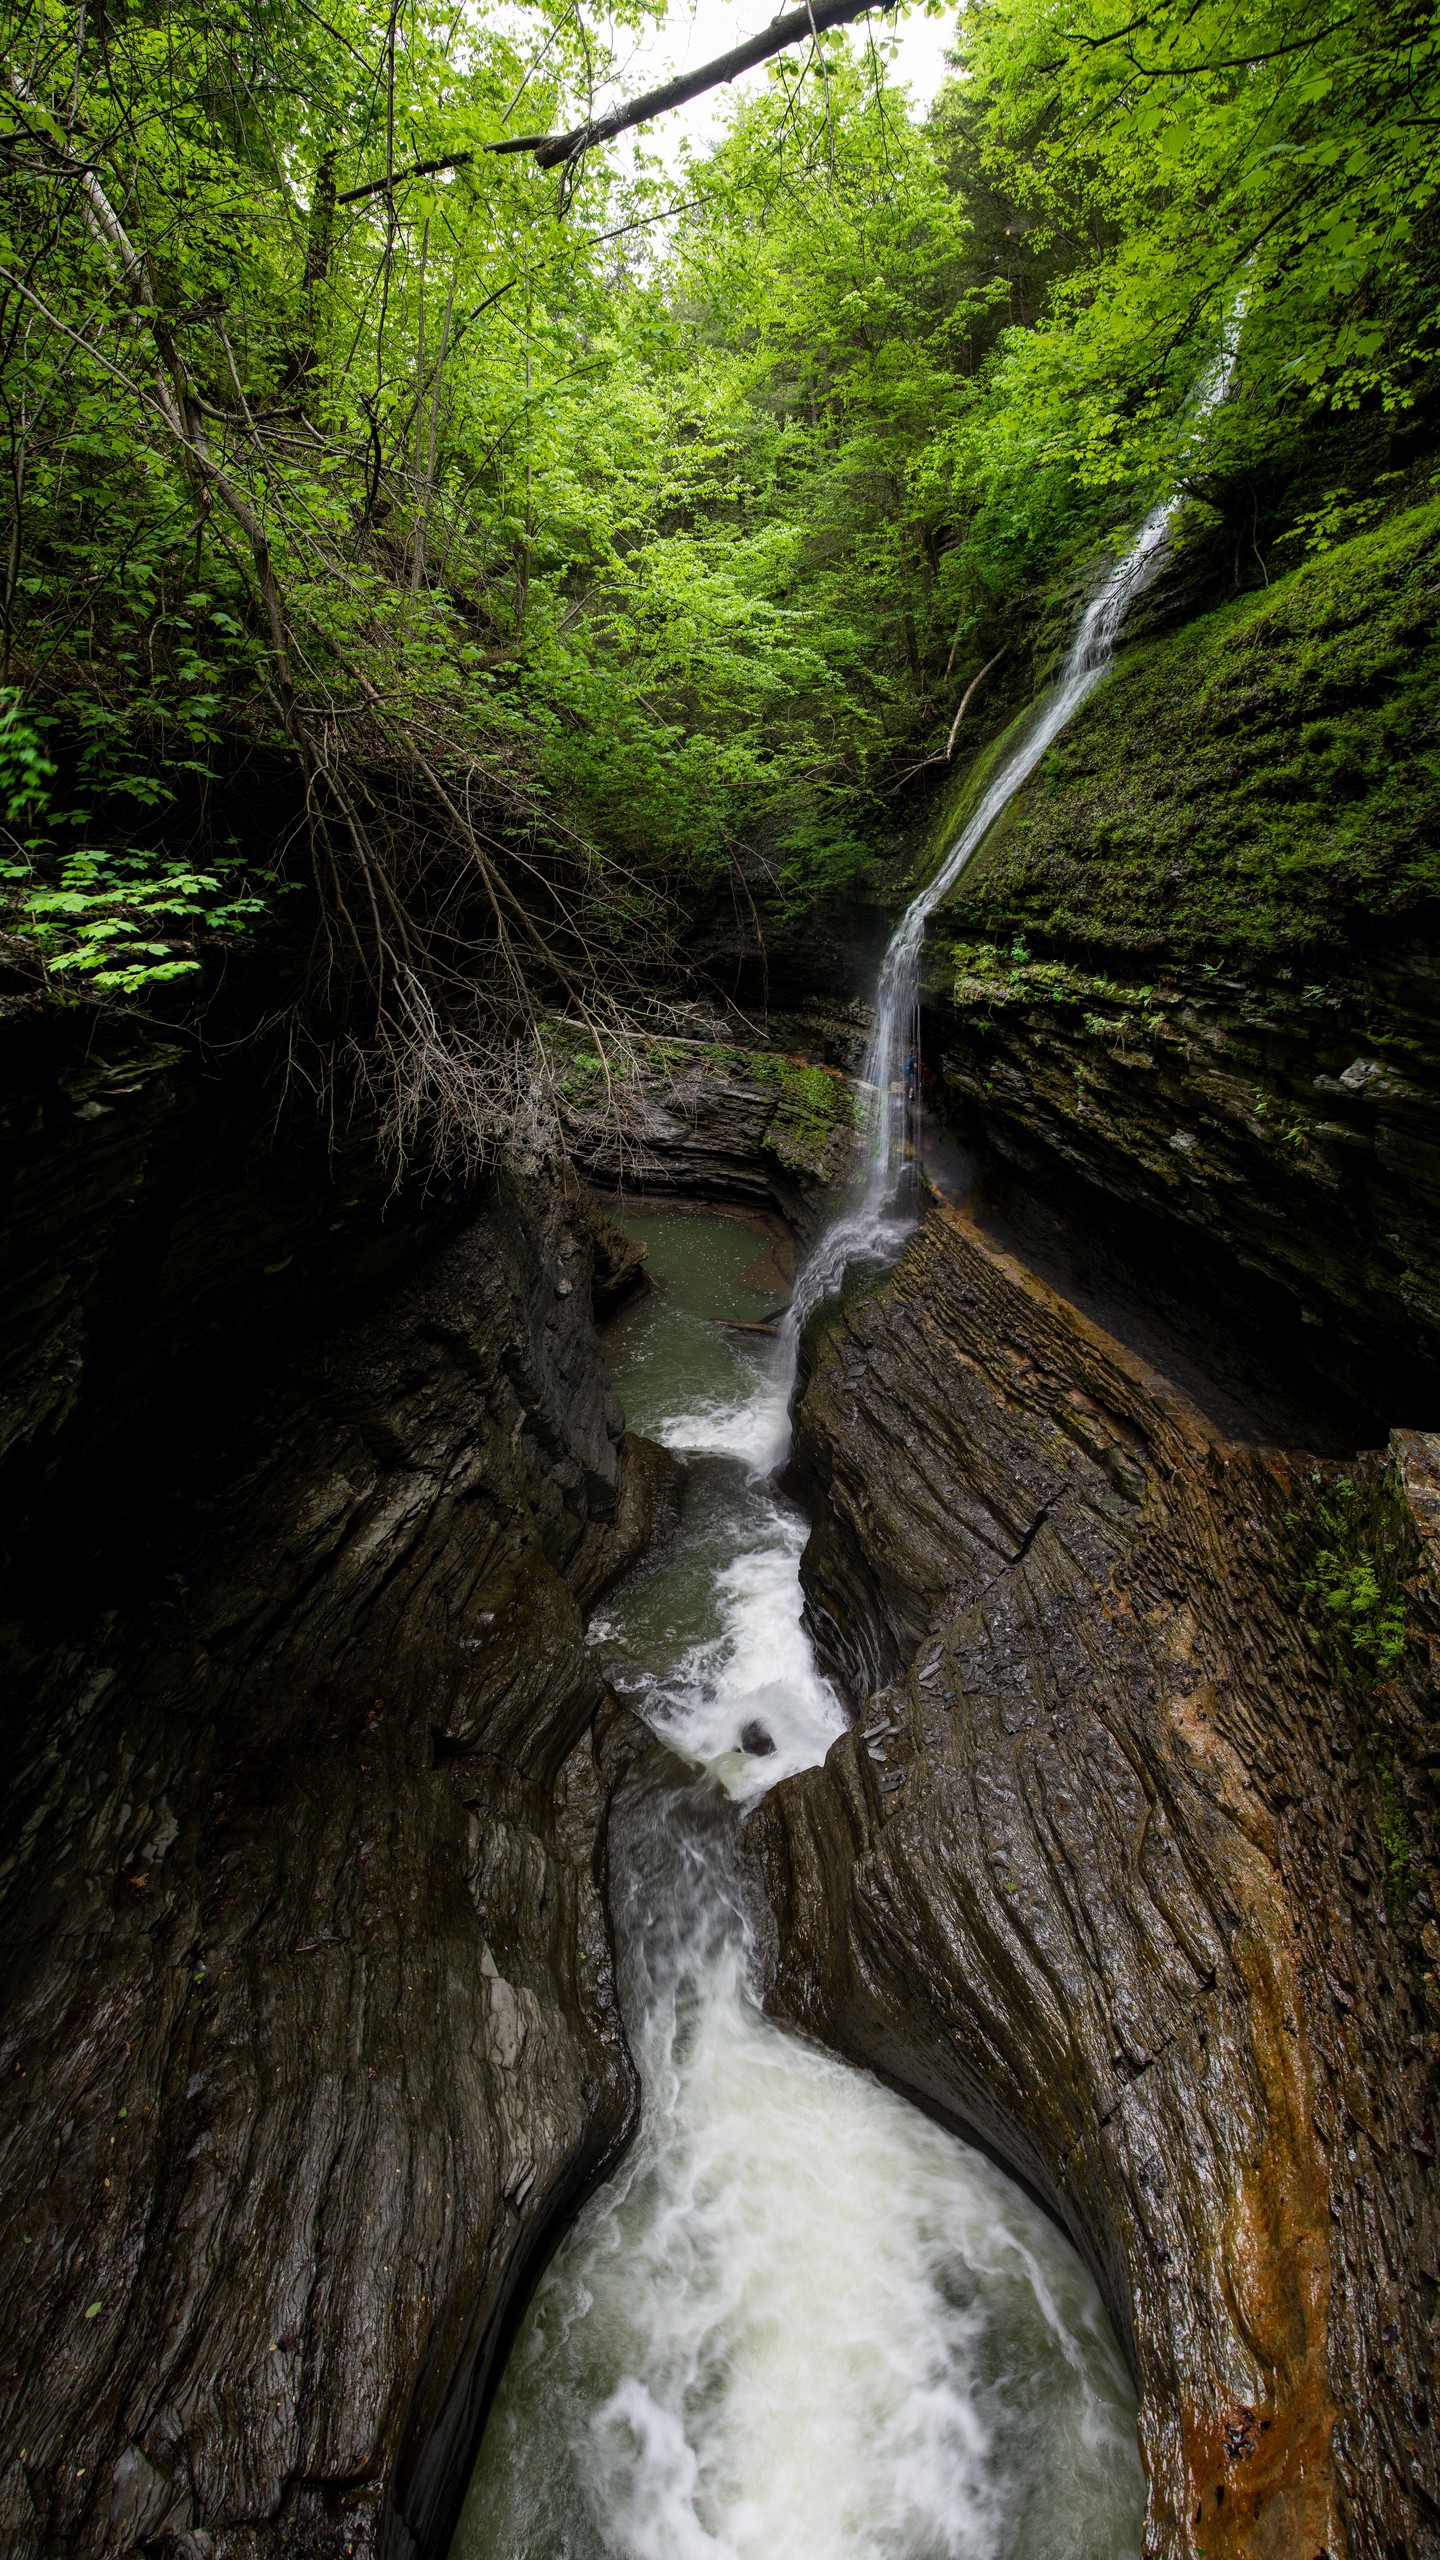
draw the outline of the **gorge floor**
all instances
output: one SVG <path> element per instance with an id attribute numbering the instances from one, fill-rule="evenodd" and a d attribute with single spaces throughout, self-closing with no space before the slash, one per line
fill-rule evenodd
<path id="1" fill-rule="evenodd" d="M 615 1684 L 659 1739 L 624 1784 L 612 1824 L 611 1868 L 622 1999 L 643 2087 L 641 2131 L 620 2169 L 586 2206 L 541 2284 L 509 2360 L 454 2547 L 454 2560 L 768 2560 L 989 2560 L 1115 2560 L 1138 2551 L 1142 2495 L 1131 2388 L 1095 2287 L 1060 2230 L 1002 2172 L 890 2090 L 765 2018 L 735 1846 L 744 1809 L 780 1779 L 820 1763 L 848 1720 L 802 1626 L 799 1563 L 806 1522 L 773 1480 L 788 1443 L 787 1380 L 775 1343 L 722 1329 L 774 1307 L 777 1274 L 750 1219 L 671 1209 L 639 1220 L 659 1288 L 622 1320 L 617 1382 L 632 1422 L 683 1461 L 673 1534 L 606 1603 L 596 1636 Z"/>

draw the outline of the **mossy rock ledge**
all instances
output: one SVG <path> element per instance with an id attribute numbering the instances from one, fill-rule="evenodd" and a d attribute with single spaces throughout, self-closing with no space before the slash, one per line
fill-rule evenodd
<path id="1" fill-rule="evenodd" d="M 1021 934 L 1072 957 L 1095 951 L 1273 965 L 1294 960 L 1313 978 L 1362 947 L 1440 930 L 1440 501 L 1406 511 L 1221 608 L 1128 646 L 1009 807 L 961 884 L 950 911 L 968 934 L 1006 943 Z M 925 858 L 934 860 L 956 831 L 969 785 L 962 775 L 936 816 Z"/>

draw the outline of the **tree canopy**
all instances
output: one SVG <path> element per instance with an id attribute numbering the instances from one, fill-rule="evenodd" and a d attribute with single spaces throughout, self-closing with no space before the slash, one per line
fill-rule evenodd
<path id="1" fill-rule="evenodd" d="M 383 1099 L 394 1143 L 482 1147 L 531 1092 L 556 1013 L 622 1042 L 697 902 L 725 898 L 761 932 L 862 880 L 892 846 L 910 775 L 943 759 L 961 697 L 999 656 L 1026 682 L 1078 577 L 1156 490 L 1182 481 L 1243 585 L 1276 538 L 1302 550 L 1385 505 L 1431 436 L 1436 349 L 1440 11 L 1428 0 L 1347 8 L 1320 0 L 981 0 L 956 21 L 954 75 L 928 117 L 912 113 L 879 15 L 781 56 L 735 91 L 725 135 L 681 176 L 586 149 L 551 171 L 495 144 L 567 126 L 611 64 L 581 7 L 454 11 L 422 0 L 142 0 L 115 8 L 10 0 L 0 80 L 0 334 L 5 503 L 0 734 L 11 986 L 136 1000 L 275 912 L 305 917 L 312 1021 Z M 1189 395 L 1217 359 L 1232 366 L 1230 397 L 1197 428 Z M 607 21 L 616 44 L 644 13 L 626 0 Z"/>

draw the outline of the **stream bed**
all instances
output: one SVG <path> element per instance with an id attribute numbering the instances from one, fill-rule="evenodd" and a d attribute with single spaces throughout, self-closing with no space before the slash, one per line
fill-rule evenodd
<path id="1" fill-rule="evenodd" d="M 788 1378 L 778 1343 L 712 1321 L 763 1319 L 786 1292 L 760 1221 L 721 1212 L 673 1210 L 626 1217 L 647 1243 L 656 1289 L 620 1318 L 610 1342 L 630 1426 L 664 1442 L 685 1461 L 678 1528 L 606 1603 L 593 1629 L 613 1682 L 658 1738 L 623 1786 L 612 1825 L 612 1900 L 625 2013 L 643 2087 L 641 2128 L 626 2158 L 565 2236 L 523 2320 L 489 2420 L 450 2560 L 1133 2560 L 1140 2550 L 1143 2497 L 1131 2386 L 1095 2286 L 1062 2233 L 1000 2169 L 889 2090 L 766 2019 L 754 1983 L 757 1959 L 735 1871 L 743 1806 L 782 1776 L 820 1762 L 848 1715 L 816 1663 L 802 1622 L 799 1559 L 807 1524 L 773 1479 L 786 1450 Z"/>

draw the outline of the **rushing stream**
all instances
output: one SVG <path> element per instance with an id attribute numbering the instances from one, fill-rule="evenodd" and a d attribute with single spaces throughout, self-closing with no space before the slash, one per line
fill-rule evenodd
<path id="1" fill-rule="evenodd" d="M 615 1918 L 626 2016 L 644 2090 L 641 2129 L 621 2169 L 585 2208 L 540 2285 L 506 2368 L 455 2542 L 451 2560 L 1004 2560 L 1125 2560 L 1140 2550 L 1141 2491 L 1131 2391 L 1096 2291 L 1072 2249 L 1037 2206 L 986 2160 L 871 2079 L 821 2054 L 764 2018 L 752 1984 L 753 1949 L 735 1878 L 735 1833 L 743 1804 L 782 1775 L 819 1762 L 847 1719 L 804 1634 L 798 1568 L 805 1523 L 772 1480 L 787 1434 L 784 1346 L 717 1328 L 712 1317 L 763 1317 L 783 1292 L 754 1224 L 720 1214 L 670 1212 L 638 1219 L 660 1287 L 624 1320 L 617 1381 L 632 1424 L 685 1458 L 680 1524 L 596 1629 L 613 1678 L 663 1742 L 621 1791 L 612 1837 Z"/>
<path id="2" fill-rule="evenodd" d="M 735 1832 L 746 1799 L 822 1758 L 847 1719 L 804 1633 L 798 1570 L 804 1521 L 777 1488 L 798 1327 L 854 1260 L 890 1259 L 914 1218 L 919 968 L 926 926 L 1008 803 L 1108 668 L 1125 616 L 1162 561 L 1175 506 L 1158 505 L 1084 610 L 1057 680 L 1016 728 L 933 878 L 909 905 L 885 955 L 865 1076 L 872 1115 L 864 1178 L 803 1269 L 777 1341 L 717 1329 L 766 1314 L 783 1285 L 744 1219 L 677 1211 L 640 1220 L 660 1290 L 629 1317 L 617 1379 L 631 1424 L 684 1457 L 682 1525 L 598 1628 L 614 1679 L 664 1745 L 623 1790 L 612 1830 L 622 1994 L 643 2088 L 642 2128 L 624 2167 L 581 2216 L 542 2284 L 508 2363 L 451 2560 L 1121 2560 L 1139 2551 L 1142 2500 L 1130 2389 L 1095 2289 L 1060 2232 L 1002 2173 L 890 2092 L 778 2029 L 757 2005 L 750 1929 L 736 1883 Z M 1197 422 L 1227 387 L 1230 340 L 1191 403 Z"/>

